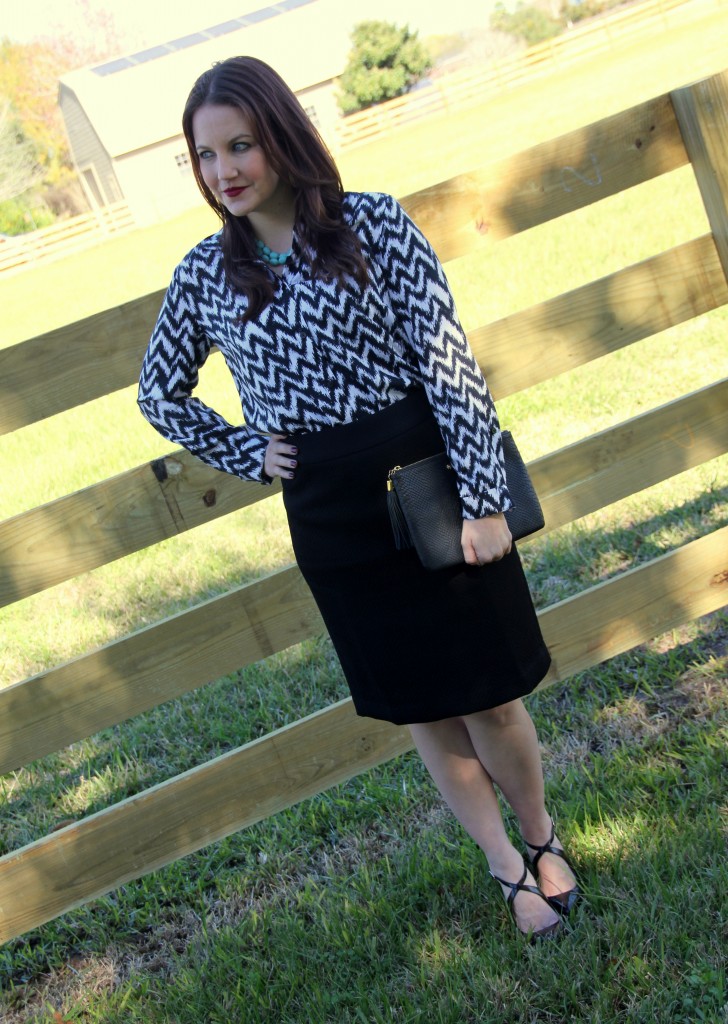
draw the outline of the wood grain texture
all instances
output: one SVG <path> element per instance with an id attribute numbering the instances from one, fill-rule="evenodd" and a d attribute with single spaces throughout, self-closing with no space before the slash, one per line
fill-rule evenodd
<path id="1" fill-rule="evenodd" d="M 626 651 L 680 625 L 723 607 L 728 600 L 728 527 L 724 527 L 659 558 L 628 571 L 581 594 L 552 606 L 543 613 L 542 626 L 553 661 L 549 675 L 542 685 L 565 678 Z"/>
<path id="2" fill-rule="evenodd" d="M 242 481 L 209 468 L 188 453 L 180 451 L 0 523 L 0 606 L 8 604 L 263 498 L 278 490 Z M 728 289 L 712 237 L 707 235 L 470 333 L 469 339 L 497 400 L 727 303 Z"/>
<path id="3" fill-rule="evenodd" d="M 0 859 L 0 941 L 5 941 L 134 879 L 347 779 L 410 748 L 409 730 L 357 717 L 347 700 L 222 756 L 29 845 Z M 721 607 L 728 597 L 728 532 L 726 528 L 540 612 L 542 628 L 555 662 L 544 686 L 615 655 L 680 624 Z"/>
<path id="4" fill-rule="evenodd" d="M 245 585 L 35 677 L 0 690 L 0 773 L 61 747 L 149 709 L 219 677 L 286 648 L 324 630 L 317 608 L 297 568 L 292 566 L 256 582 Z"/>
<path id="5" fill-rule="evenodd" d="M 526 150 L 506 160 L 459 175 L 403 198 L 401 203 L 423 231 L 443 262 L 468 254 L 484 244 L 494 242 L 573 211 L 684 165 L 688 160 L 669 96 L 662 96 Z"/>
<path id="6" fill-rule="evenodd" d="M 357 718 L 347 700 L 216 759 L 67 828 L 0 860 L 0 942 L 4 941 L 122 884 L 326 789 L 408 749 L 410 742 L 408 729 L 395 730 L 390 724 Z"/>
<path id="7" fill-rule="evenodd" d="M 4 349 L 0 349 L 0 434 L 7 433 L 133 384 L 138 378 L 143 356 L 164 296 L 164 291 L 157 291 Z"/>
<path id="8" fill-rule="evenodd" d="M 180 449 L 168 455 L 18 515 L 0 523 L 0 606 L 14 602 L 131 553 L 280 492 L 280 482 L 267 486 L 242 480 L 207 466 L 188 452 Z"/>
<path id="9" fill-rule="evenodd" d="M 495 322 L 474 329 L 467 337 L 496 399 L 502 398 L 691 319 L 728 303 L 728 289 L 712 236 L 705 235 Z"/>
<path id="10" fill-rule="evenodd" d="M 728 378 L 598 433 L 530 463 L 529 470 L 535 487 L 542 500 L 546 521 L 546 530 L 552 530 L 724 454 L 728 449 Z"/>
<path id="11" fill-rule="evenodd" d="M 323 630 L 320 618 L 297 569 L 291 568 L 236 590 L 59 667 L 0 691 L 0 773 L 9 771 L 246 665 Z M 544 508 L 547 532 L 653 484 L 717 456 L 728 448 L 728 382 L 723 381 L 590 437 L 531 463 L 531 474 Z"/>
<path id="12" fill-rule="evenodd" d="M 728 278 L 728 71 L 670 93 L 686 149 L 695 174 L 726 278 Z"/>

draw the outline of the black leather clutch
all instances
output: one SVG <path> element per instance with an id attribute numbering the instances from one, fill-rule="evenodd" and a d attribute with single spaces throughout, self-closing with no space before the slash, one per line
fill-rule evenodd
<path id="1" fill-rule="evenodd" d="M 423 565 L 429 569 L 440 569 L 464 562 L 461 544 L 462 510 L 456 484 L 456 478 L 445 451 L 404 467 L 395 467 L 389 471 L 387 485 L 387 501 L 397 549 L 414 547 Z M 507 484 L 514 506 L 504 514 L 514 540 L 518 540 L 543 528 L 545 519 L 526 467 L 510 432 L 502 431 L 502 437 Z"/>

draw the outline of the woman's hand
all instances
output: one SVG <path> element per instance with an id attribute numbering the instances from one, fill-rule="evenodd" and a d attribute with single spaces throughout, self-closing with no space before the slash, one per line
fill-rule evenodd
<path id="1" fill-rule="evenodd" d="M 264 472 L 270 479 L 277 476 L 289 479 L 293 478 L 297 462 L 295 458 L 298 449 L 285 441 L 285 435 L 273 435 L 267 446 L 264 462 Z"/>
<path id="2" fill-rule="evenodd" d="M 465 563 L 472 565 L 484 565 L 493 561 L 498 561 L 510 552 L 512 544 L 512 538 L 503 512 L 489 517 L 473 520 L 464 519 L 461 540 Z"/>

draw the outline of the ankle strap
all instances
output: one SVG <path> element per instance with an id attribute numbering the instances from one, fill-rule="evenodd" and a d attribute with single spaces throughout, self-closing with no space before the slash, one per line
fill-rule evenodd
<path id="1" fill-rule="evenodd" d="M 552 817 L 551 822 L 550 838 L 544 844 L 540 845 L 532 844 L 524 839 L 526 846 L 535 851 L 535 855 L 529 856 L 532 866 L 536 867 L 541 856 L 545 853 L 561 854 L 561 852 L 552 847 L 555 836 L 555 825 Z"/>
<path id="2" fill-rule="evenodd" d="M 524 870 L 518 882 L 512 882 L 501 878 L 490 871 L 491 876 L 498 882 L 510 890 L 508 897 L 506 898 L 507 906 L 511 906 L 518 892 L 524 891 L 533 893 L 540 896 L 542 899 L 546 899 L 541 891 L 536 885 L 524 884 L 528 873 L 528 870 L 524 863 Z"/>

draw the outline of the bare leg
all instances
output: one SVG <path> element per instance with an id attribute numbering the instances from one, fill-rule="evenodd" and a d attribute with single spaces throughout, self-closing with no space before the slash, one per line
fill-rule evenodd
<path id="1" fill-rule="evenodd" d="M 465 719 L 453 718 L 434 723 L 410 725 L 410 730 L 417 749 L 440 792 L 459 821 L 483 851 L 492 873 L 515 883 L 523 874 L 523 857 L 512 845 L 505 831 L 497 795 L 491 778 L 473 745 Z M 524 932 L 541 930 L 557 922 L 558 916 L 538 895 L 520 891 L 514 904 L 519 928 Z M 530 874 L 525 881 L 529 884 L 535 884 Z"/>
<path id="2" fill-rule="evenodd" d="M 491 778 L 498 786 L 518 818 L 522 836 L 535 846 L 546 843 L 550 837 L 551 820 L 545 808 L 543 774 L 538 742 L 533 722 L 520 699 L 491 710 L 468 716 L 463 719 L 473 746 L 479 760 Z M 546 895 L 552 896 L 570 889 L 575 885 L 575 878 L 563 860 L 551 854 L 544 854 L 538 862 L 539 884 Z M 556 839 L 553 846 L 561 848 Z"/>

